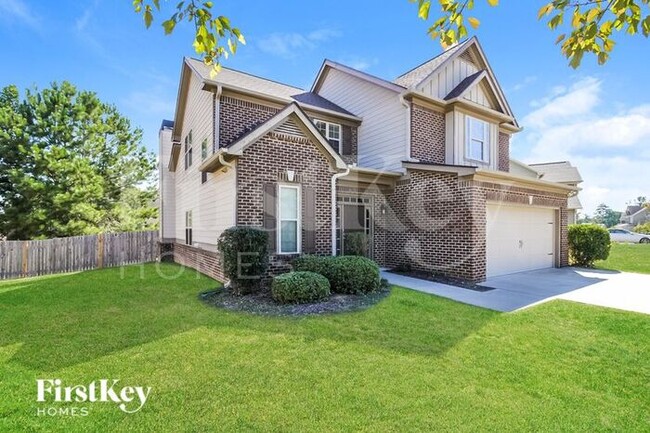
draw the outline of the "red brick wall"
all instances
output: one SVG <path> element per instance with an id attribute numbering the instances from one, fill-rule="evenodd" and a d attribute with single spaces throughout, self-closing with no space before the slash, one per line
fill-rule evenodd
<path id="1" fill-rule="evenodd" d="M 331 178 L 333 173 L 328 159 L 318 145 L 305 137 L 287 136 L 271 132 L 247 148 L 237 164 L 237 225 L 263 227 L 263 184 L 271 182 L 279 182 L 287 169 L 295 171 L 297 182 L 304 186 L 314 187 L 316 195 L 316 254 L 331 254 Z M 275 256 L 273 263 L 283 262 L 283 258 Z M 306 240 L 303 232 L 302 240 Z M 284 268 L 285 264 L 279 265 Z"/>
<path id="2" fill-rule="evenodd" d="M 428 162 L 436 164 L 445 164 L 445 114 L 433 111 L 417 105 L 413 104 L 411 108 L 411 157 L 419 160 L 423 162 Z"/>
<path id="3" fill-rule="evenodd" d="M 560 235 L 562 240 L 560 247 L 560 262 L 562 266 L 567 265 L 566 197 L 559 195 L 521 188 L 511 188 L 500 185 L 458 180 L 454 175 L 414 170 L 409 170 L 409 179 L 399 182 L 394 193 L 388 198 L 391 207 L 388 218 L 388 230 L 386 238 L 386 266 L 409 264 L 412 268 L 475 281 L 483 281 L 486 276 L 486 201 L 490 200 L 511 203 L 529 204 L 529 196 L 533 196 L 533 206 L 553 206 L 561 209 Z"/>
<path id="4" fill-rule="evenodd" d="M 499 132 L 498 155 L 498 170 L 506 172 L 509 172 L 510 164 L 510 135 Z"/>

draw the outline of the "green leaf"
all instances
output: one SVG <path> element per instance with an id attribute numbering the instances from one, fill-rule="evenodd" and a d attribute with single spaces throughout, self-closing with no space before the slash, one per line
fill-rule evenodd
<path id="1" fill-rule="evenodd" d="M 493 7 L 494 7 L 498 6 L 499 2 L 499 0 L 488 0 L 489 5 Z"/>
<path id="2" fill-rule="evenodd" d="M 555 44 L 559 44 L 561 42 L 566 38 L 566 34 L 562 34 L 558 36 L 555 42 Z"/>
<path id="3" fill-rule="evenodd" d="M 145 27 L 148 29 L 150 26 L 153 20 L 153 16 L 150 10 L 146 10 L 144 14 Z"/>
<path id="4" fill-rule="evenodd" d="M 418 13 L 418 17 L 424 20 L 428 19 L 431 2 L 430 0 L 426 0 L 421 3 L 419 9 Z"/>
<path id="5" fill-rule="evenodd" d="M 162 25 L 164 29 L 166 35 L 168 35 L 172 33 L 175 27 L 176 23 L 174 20 L 170 19 L 163 22 Z"/>
<path id="6" fill-rule="evenodd" d="M 471 17 L 467 19 L 469 20 L 468 21 L 472 27 L 472 28 L 476 29 L 480 26 L 480 22 L 477 18 Z"/>

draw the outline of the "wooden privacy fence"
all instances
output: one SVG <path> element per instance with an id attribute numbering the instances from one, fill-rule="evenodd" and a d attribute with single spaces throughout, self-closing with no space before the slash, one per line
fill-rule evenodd
<path id="1" fill-rule="evenodd" d="M 153 261 L 157 260 L 159 251 L 157 231 L 110 233 L 95 235 L 27 241 L 0 241 L 0 279 L 8 279 L 87 270 Z"/>

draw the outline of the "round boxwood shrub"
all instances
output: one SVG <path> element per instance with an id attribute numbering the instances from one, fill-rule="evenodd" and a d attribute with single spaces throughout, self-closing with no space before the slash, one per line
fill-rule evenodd
<path id="1" fill-rule="evenodd" d="M 330 283 L 323 275 L 313 272 L 299 271 L 295 271 L 276 276 L 273 280 L 271 291 L 275 301 L 284 304 L 298 304 L 314 302 L 327 298 L 330 294 Z"/>
<path id="2" fill-rule="evenodd" d="M 223 232 L 218 241 L 218 248 L 221 254 L 224 272 L 225 276 L 230 280 L 230 286 L 234 293 L 239 295 L 251 293 L 258 289 L 261 281 L 267 270 L 269 262 L 268 245 L 268 232 L 250 227 L 231 227 Z"/>
<path id="3" fill-rule="evenodd" d="M 324 276 L 329 280 L 332 292 L 346 294 L 359 294 L 372 292 L 380 287 L 381 279 L 378 265 L 373 261 L 365 257 L 357 256 L 324 256 L 306 255 L 295 259 L 293 263 L 294 270 L 299 271 L 306 271 L 319 273 Z"/>
<path id="4" fill-rule="evenodd" d="M 569 258 L 571 264 L 579 266 L 591 267 L 596 260 L 605 260 L 608 258 L 611 246 L 611 241 L 609 233 L 605 228 L 595 224 L 576 224 L 568 227 Z"/>
<path id="5" fill-rule="evenodd" d="M 368 250 L 369 239 L 367 234 L 363 232 L 351 232 L 344 235 L 345 255 L 363 256 L 367 256 Z"/>

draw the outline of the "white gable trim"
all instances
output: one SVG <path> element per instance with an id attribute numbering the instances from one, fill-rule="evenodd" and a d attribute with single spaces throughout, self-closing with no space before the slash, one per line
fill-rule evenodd
<path id="1" fill-rule="evenodd" d="M 476 37 L 472 37 L 459 49 L 439 65 L 428 75 L 414 86 L 412 88 L 416 88 L 432 78 L 434 74 L 439 72 L 441 70 L 448 64 L 472 47 L 476 48 L 480 58 L 481 62 L 485 65 L 485 69 L 487 73 L 485 79 L 487 80 L 495 94 L 499 103 L 505 114 L 514 119 L 514 115 L 509 105 L 492 69 L 482 48 Z M 514 122 L 515 126 L 519 126 L 518 125 L 515 119 Z"/>
<path id="2" fill-rule="evenodd" d="M 366 73 L 338 63 L 326 59 L 323 63 L 318 73 L 310 91 L 317 94 L 320 87 L 325 76 L 327 69 L 330 68 L 335 69 L 363 80 L 398 93 L 404 92 L 405 88 L 401 86 Z"/>
<path id="3" fill-rule="evenodd" d="M 242 155 L 244 150 L 249 146 L 277 127 L 283 124 L 287 117 L 293 114 L 308 131 L 317 144 L 321 146 L 323 150 L 331 156 L 335 163 L 337 169 L 344 169 L 348 166 L 343 160 L 339 154 L 335 152 L 326 140 L 296 103 L 292 103 L 266 122 L 227 148 L 228 154 Z"/>

